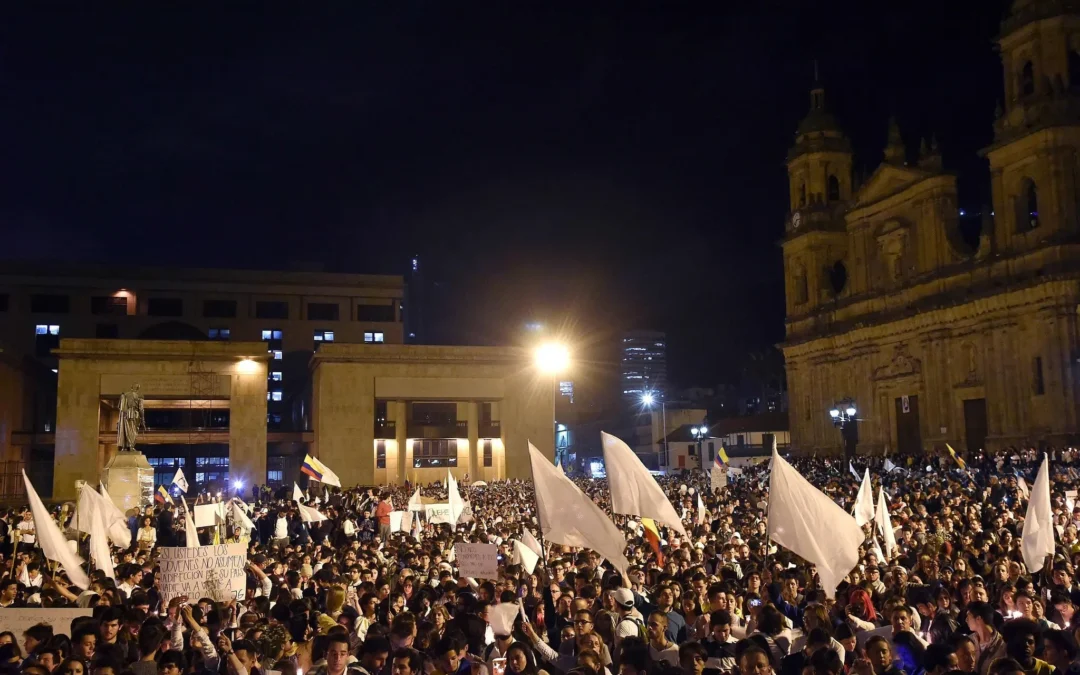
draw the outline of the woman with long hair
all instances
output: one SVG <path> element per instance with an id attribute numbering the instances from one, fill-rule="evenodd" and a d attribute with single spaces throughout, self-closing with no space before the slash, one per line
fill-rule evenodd
<path id="1" fill-rule="evenodd" d="M 516 642 L 511 644 L 507 652 L 506 661 L 506 672 L 512 675 L 548 675 L 547 671 L 538 668 L 531 649 L 521 643 Z"/>
<path id="2" fill-rule="evenodd" d="M 696 590 L 690 589 L 683 595 L 679 612 L 685 622 L 685 638 L 683 642 L 700 640 L 707 636 L 708 632 L 700 596 Z"/>

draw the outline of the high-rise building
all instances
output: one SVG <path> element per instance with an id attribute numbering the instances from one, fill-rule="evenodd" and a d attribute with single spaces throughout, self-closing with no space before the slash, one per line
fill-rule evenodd
<path id="1" fill-rule="evenodd" d="M 623 399 L 637 403 L 647 391 L 658 397 L 662 397 L 667 386 L 666 355 L 666 337 L 664 332 L 636 330 L 624 334 L 620 345 L 621 357 L 621 392 Z"/>

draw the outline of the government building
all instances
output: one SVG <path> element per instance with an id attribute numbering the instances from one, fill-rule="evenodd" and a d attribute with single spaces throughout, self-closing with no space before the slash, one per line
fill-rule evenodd
<path id="1" fill-rule="evenodd" d="M 891 125 L 882 163 L 862 185 L 853 184 L 850 140 L 827 109 L 822 88 L 811 91 L 810 112 L 800 125 L 787 159 L 791 204 L 783 245 L 786 297 L 786 356 L 792 446 L 802 452 L 908 453 L 951 445 L 959 451 L 996 450 L 1007 446 L 1077 443 L 1078 431 L 1080 264 L 1080 8 L 1067 0 L 1017 0 L 1001 27 L 998 45 L 1004 69 L 1004 105 L 994 125 L 994 142 L 981 152 L 990 165 L 992 200 L 976 246 L 961 234 L 955 176 L 944 172 L 936 144 L 924 142 L 916 154 L 904 147 L 895 124 Z M 857 411 L 841 430 L 834 412 Z"/>
<path id="2" fill-rule="evenodd" d="M 253 484 L 287 485 L 298 478 L 304 455 L 310 452 L 339 475 L 344 486 L 444 480 L 447 471 L 476 480 L 529 477 L 528 439 L 550 456 L 554 455 L 553 376 L 539 373 L 525 349 L 497 347 L 458 347 L 405 344 L 406 284 L 402 276 L 263 271 L 15 264 L 0 270 L 0 499 L 20 496 L 24 467 L 39 491 L 56 499 L 72 499 L 77 478 L 96 484 L 115 451 L 119 396 L 138 384 L 145 401 L 146 428 L 137 443 L 155 470 L 155 483 L 169 483 L 179 467 L 196 489 L 245 490 Z"/>

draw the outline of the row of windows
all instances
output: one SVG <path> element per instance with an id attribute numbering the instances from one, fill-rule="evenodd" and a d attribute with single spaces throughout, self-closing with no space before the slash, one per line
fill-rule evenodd
<path id="1" fill-rule="evenodd" d="M 96 338 L 115 339 L 118 335 L 118 324 L 96 324 Z M 60 332 L 60 326 L 55 324 L 36 324 L 34 333 L 39 336 L 47 335 L 58 336 Z M 226 341 L 231 339 L 231 329 L 216 327 L 208 329 L 208 337 L 212 340 L 219 340 Z M 333 342 L 335 337 L 334 331 L 318 330 L 314 332 L 314 342 Z M 382 332 L 364 332 L 364 343 L 385 343 L 385 333 Z M 280 340 L 282 331 L 278 330 L 273 331 L 263 330 L 263 340 L 270 340 L 266 336 L 269 332 L 277 336 L 273 340 Z M 282 349 L 267 350 L 275 360 L 280 360 L 282 356 Z"/>
<path id="2" fill-rule="evenodd" d="M 58 294 L 33 294 L 30 298 L 30 309 L 32 313 L 54 314 L 68 314 L 71 310 L 70 296 Z M 129 297 L 127 295 L 113 296 L 92 296 L 90 310 L 93 315 L 128 315 Z M 154 297 L 147 300 L 146 311 L 148 316 L 178 318 L 184 315 L 184 301 L 179 298 Z M 393 322 L 397 320 L 395 303 L 374 305 L 362 304 L 356 306 L 356 320 L 368 322 Z M 236 318 L 238 314 L 238 304 L 237 300 L 209 299 L 202 301 L 202 316 L 206 318 Z M 254 314 L 257 319 L 289 319 L 289 303 L 282 301 L 256 301 Z M 311 320 L 339 321 L 341 304 L 312 302 L 306 305 L 306 319 Z M 0 294 L 0 311 L 7 311 L 9 307 L 9 294 Z"/>

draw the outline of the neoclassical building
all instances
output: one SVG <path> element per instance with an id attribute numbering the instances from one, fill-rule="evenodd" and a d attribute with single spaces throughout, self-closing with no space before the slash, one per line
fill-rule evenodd
<path id="1" fill-rule="evenodd" d="M 822 88 L 812 90 L 810 112 L 800 125 L 787 159 L 791 206 L 783 246 L 786 281 L 786 359 L 793 449 L 804 452 L 840 452 L 846 441 L 828 413 L 840 401 L 853 401 L 858 423 L 847 431 L 858 453 L 903 453 L 952 445 L 959 450 L 995 449 L 1018 443 L 1076 443 L 1078 435 L 1080 264 L 1080 4 L 1066 0 L 1017 0 L 1003 23 L 998 45 L 1004 68 L 1004 106 L 995 123 L 993 144 L 981 151 L 991 168 L 992 206 L 984 216 L 977 244 L 962 235 L 955 177 L 943 170 L 936 143 L 923 141 L 915 158 L 904 146 L 895 123 L 891 124 L 883 162 L 862 185 L 853 185 L 851 143 L 826 107 Z"/>

